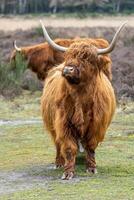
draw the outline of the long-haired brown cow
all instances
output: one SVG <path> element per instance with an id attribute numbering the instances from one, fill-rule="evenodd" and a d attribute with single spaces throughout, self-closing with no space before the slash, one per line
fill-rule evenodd
<path id="1" fill-rule="evenodd" d="M 99 49 L 95 47 L 92 43 L 90 44 L 82 41 L 73 43 L 69 48 L 61 47 L 51 40 L 47 33 L 45 28 L 42 23 L 42 26 L 46 39 L 54 49 L 65 52 L 65 62 L 57 67 L 50 70 L 45 81 L 45 84 L 41 102 L 42 114 L 45 125 L 47 129 L 51 134 L 55 144 L 57 152 L 56 159 L 56 166 L 64 166 L 64 173 L 61 179 L 71 179 L 74 175 L 75 165 L 75 161 L 79 145 L 81 143 L 86 153 L 86 162 L 87 172 L 96 173 L 95 150 L 98 145 L 104 138 L 107 129 L 110 123 L 114 113 L 116 105 L 116 102 L 113 87 L 102 69 L 105 62 L 105 55 L 111 52 L 114 48 L 119 34 L 124 25 L 121 26 L 116 33 L 111 43 L 107 48 Z"/>
<path id="2" fill-rule="evenodd" d="M 27 60 L 27 65 L 31 70 L 37 74 L 37 76 L 40 80 L 44 80 L 47 75 L 47 72 L 55 65 L 62 63 L 64 59 L 64 53 L 60 53 L 55 50 L 46 42 L 40 44 L 23 47 L 21 48 L 16 46 L 16 40 L 14 43 L 14 48 L 15 48 L 11 54 L 10 60 L 13 67 L 15 67 L 16 61 L 16 57 L 19 53 L 20 54 L 23 56 L 24 60 Z M 56 39 L 55 42 L 56 43 L 59 45 L 65 46 L 66 47 L 70 46 L 71 43 L 73 43 L 73 39 Z"/>
<path id="3" fill-rule="evenodd" d="M 49 70 L 55 66 L 60 64 L 64 61 L 65 53 L 63 52 L 58 51 L 52 48 L 47 42 L 36 45 L 29 46 L 20 48 L 16 46 L 16 40 L 14 43 L 15 50 L 12 52 L 11 57 L 12 66 L 15 66 L 15 62 L 16 56 L 17 54 L 21 54 L 28 63 L 28 68 L 29 68 L 34 72 L 36 73 L 38 78 L 41 80 L 45 80 L 46 77 Z M 79 38 L 75 38 L 73 39 L 58 39 L 54 40 L 56 44 L 61 45 L 59 46 L 69 47 L 72 43 L 77 42 L 85 42 L 88 44 L 92 44 L 99 48 L 105 48 L 109 45 L 107 41 L 103 39 L 96 39 L 84 38 L 86 39 Z M 103 69 L 102 69 L 107 76 L 110 80 L 112 79 L 111 66 L 111 61 L 108 55 L 105 55 L 105 59 L 103 65 Z"/>

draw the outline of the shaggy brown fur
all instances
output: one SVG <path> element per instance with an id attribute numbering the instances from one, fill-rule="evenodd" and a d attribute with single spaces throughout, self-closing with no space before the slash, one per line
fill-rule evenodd
<path id="1" fill-rule="evenodd" d="M 42 43 L 42 44 L 35 45 L 33 46 L 23 47 L 21 53 L 28 62 L 28 68 L 29 68 L 34 72 L 35 72 L 40 80 L 44 80 L 46 77 L 49 70 L 50 69 L 54 66 L 60 64 L 64 61 L 64 53 L 54 50 L 46 43 Z M 56 39 L 55 42 L 60 45 L 65 47 L 69 47 L 72 43 L 77 42 L 85 41 L 86 42 L 89 44 L 92 44 L 98 47 L 99 48 L 104 48 L 108 46 L 108 42 L 106 40 L 102 39 L 86 39 L 77 38 L 73 39 Z M 104 72 L 110 80 L 112 79 L 111 68 L 111 61 L 108 55 L 104 55 L 106 56 L 103 56 L 103 64 L 102 62 Z M 13 66 L 15 66 L 16 50 L 14 50 L 11 55 L 11 61 Z"/>
<path id="2" fill-rule="evenodd" d="M 104 68 L 106 56 L 98 56 L 95 48 L 92 44 L 88 45 L 87 42 L 76 42 L 70 46 L 68 50 L 65 54 L 65 62 L 57 67 L 50 70 L 46 79 L 43 93 L 41 103 L 42 113 L 43 119 L 47 129 L 51 134 L 55 144 L 57 152 L 56 159 L 56 167 L 64 166 L 64 170 L 63 179 L 69 179 L 73 177 L 74 173 L 76 155 L 77 155 L 79 141 L 81 142 L 86 152 L 87 171 L 96 173 L 95 150 L 98 145 L 104 138 L 107 129 L 110 123 L 115 110 L 116 105 L 114 92 L 111 84 L 104 72 Z"/>
<path id="3" fill-rule="evenodd" d="M 24 47 L 20 48 L 22 49 L 20 53 L 28 62 L 28 68 L 29 68 L 34 72 L 35 72 L 40 80 L 44 80 L 46 76 L 48 71 L 56 64 L 59 64 L 63 62 L 64 58 L 64 54 L 62 53 L 58 53 L 54 50 L 45 42 L 46 43 L 41 43 L 41 44 Z M 72 40 L 70 39 L 60 39 L 55 40 L 55 42 L 60 45 L 67 47 L 72 43 Z M 11 54 L 10 61 L 13 67 L 15 67 L 16 51 L 15 49 Z"/>

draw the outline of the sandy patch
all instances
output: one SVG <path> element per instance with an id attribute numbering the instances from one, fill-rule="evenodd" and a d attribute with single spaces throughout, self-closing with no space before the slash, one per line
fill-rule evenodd
<path id="1" fill-rule="evenodd" d="M 49 17 L 35 17 L 31 18 L 17 17 L 12 17 L 8 18 L 2 17 L 0 19 L 0 30 L 7 31 L 14 31 L 18 29 L 27 30 L 37 26 L 40 26 L 39 19 L 42 19 L 43 21 L 45 26 L 60 27 L 99 27 L 116 27 L 123 23 L 124 21 L 128 21 L 128 25 L 134 27 L 134 16 L 124 16 L 122 17 L 109 17 L 91 18 L 78 19 L 76 18 L 69 18 L 65 19 Z"/>

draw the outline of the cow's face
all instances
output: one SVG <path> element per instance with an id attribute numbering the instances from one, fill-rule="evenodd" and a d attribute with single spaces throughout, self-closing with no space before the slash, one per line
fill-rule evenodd
<path id="1" fill-rule="evenodd" d="M 97 74 L 98 70 L 98 64 L 97 66 L 98 61 L 98 57 L 96 49 L 93 45 L 86 45 L 88 44 L 81 42 L 83 43 L 78 43 L 72 44 L 66 53 L 65 60 L 64 68 L 63 69 L 62 74 L 70 84 L 76 84 L 85 83 L 93 78 Z"/>
<path id="2" fill-rule="evenodd" d="M 65 65 L 63 69 L 62 74 L 67 80 L 70 84 L 79 84 L 80 82 L 81 74 L 80 67 L 76 66 L 78 65 L 68 64 L 70 65 Z"/>

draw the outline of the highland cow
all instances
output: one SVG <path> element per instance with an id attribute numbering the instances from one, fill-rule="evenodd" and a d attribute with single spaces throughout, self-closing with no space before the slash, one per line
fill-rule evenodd
<path id="1" fill-rule="evenodd" d="M 64 57 L 65 53 L 54 49 L 47 43 L 43 43 L 35 45 L 20 48 L 16 46 L 16 42 L 15 40 L 14 45 L 15 50 L 12 52 L 11 57 L 11 62 L 13 67 L 15 67 L 15 62 L 16 56 L 17 54 L 21 54 L 27 62 L 28 68 L 29 68 L 34 72 L 36 73 L 38 78 L 43 81 L 46 77 L 49 70 L 56 66 L 60 64 L 64 61 Z M 107 41 L 103 39 L 99 38 L 100 39 L 84 38 L 75 38 L 73 39 L 55 39 L 55 43 L 62 46 L 67 47 L 69 47 L 72 43 L 77 42 L 87 42 L 88 44 L 92 44 L 99 48 L 105 48 L 109 45 Z M 111 67 L 111 63 L 110 59 L 108 55 L 105 55 L 105 57 L 103 65 L 103 69 L 102 69 L 109 79 L 110 81 L 112 78 Z"/>
<path id="2" fill-rule="evenodd" d="M 68 180 L 74 176 L 76 155 L 79 147 L 79 143 L 81 143 L 86 153 L 86 164 L 87 172 L 96 173 L 95 151 L 99 143 L 103 141 L 107 129 L 112 119 L 115 110 L 116 104 L 115 96 L 113 88 L 110 82 L 102 69 L 105 62 L 105 55 L 111 52 L 114 48 L 120 32 L 124 25 L 121 26 L 116 33 L 111 43 L 107 48 L 99 49 L 92 44 L 84 42 L 75 42 L 68 48 L 60 46 L 51 40 L 45 28 L 41 22 L 45 37 L 48 42 L 53 48 L 63 52 L 65 52 L 65 62 L 49 71 L 46 79 L 41 102 L 43 120 L 47 129 L 50 133 L 54 141 L 56 148 L 56 167 L 64 166 L 64 172 L 62 178 Z"/>
<path id="3" fill-rule="evenodd" d="M 37 74 L 38 79 L 43 80 L 45 79 L 49 70 L 50 69 L 55 65 L 62 63 L 64 59 L 64 53 L 60 53 L 55 50 L 48 44 L 46 42 L 44 43 L 39 44 L 30 46 L 23 47 L 21 48 L 17 47 L 16 42 L 15 40 L 14 43 L 14 48 L 15 48 L 11 54 L 10 60 L 12 67 L 15 67 L 16 63 L 16 58 L 17 54 L 21 54 L 23 56 L 24 60 L 27 60 L 27 67 Z M 73 39 L 56 39 L 55 42 L 60 45 L 67 47 L 73 42 Z"/>

